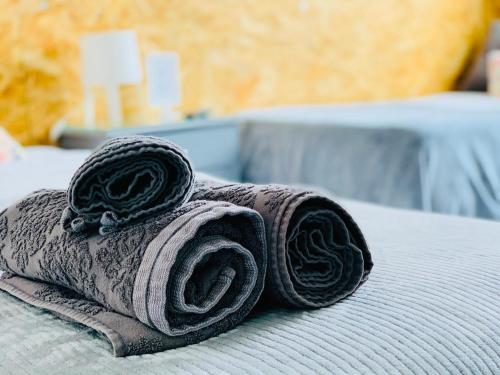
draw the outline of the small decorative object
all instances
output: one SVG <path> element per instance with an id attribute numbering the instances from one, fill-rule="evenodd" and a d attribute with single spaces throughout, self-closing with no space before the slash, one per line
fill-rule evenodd
<path id="1" fill-rule="evenodd" d="M 488 87 L 488 93 L 493 96 L 497 96 L 500 97 L 500 50 L 493 50 L 488 53 L 487 62 Z"/>
<path id="2" fill-rule="evenodd" d="M 18 159 L 23 156 L 23 149 L 21 145 L 14 140 L 4 128 L 0 127 L 0 164 L 6 163 L 12 160 Z"/>
<path id="3" fill-rule="evenodd" d="M 142 72 L 136 32 L 127 30 L 86 34 L 81 41 L 82 63 L 82 78 L 84 89 L 84 106 L 85 126 L 91 128 L 95 126 L 95 116 L 94 99 L 91 90 L 93 86 L 101 86 L 106 88 L 107 98 L 107 105 L 109 121 L 112 127 L 119 127 L 122 123 L 122 112 L 120 94 L 120 85 L 129 84 L 139 84 L 142 80 Z"/>
<path id="4" fill-rule="evenodd" d="M 162 120 L 167 121 L 178 120 L 179 115 L 174 108 L 181 103 L 181 84 L 179 62 L 178 54 L 174 52 L 151 52 L 146 57 L 146 71 L 148 83 L 148 92 L 150 104 L 161 108 L 162 112 Z"/>

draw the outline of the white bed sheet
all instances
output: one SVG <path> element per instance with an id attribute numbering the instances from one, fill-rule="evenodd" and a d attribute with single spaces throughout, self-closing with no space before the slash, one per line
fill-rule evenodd
<path id="1" fill-rule="evenodd" d="M 5 164 L 0 164 L 0 210 L 28 194 L 36 190 L 44 188 L 51 189 L 63 189 L 67 188 L 72 175 L 85 158 L 90 152 L 86 150 L 63 150 L 55 147 L 43 146 L 25 147 L 25 156 L 21 159 L 12 161 Z"/>

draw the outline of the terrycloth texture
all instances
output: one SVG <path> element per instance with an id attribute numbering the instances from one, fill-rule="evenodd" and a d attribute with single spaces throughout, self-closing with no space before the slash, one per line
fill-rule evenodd
<path id="1" fill-rule="evenodd" d="M 176 208 L 186 202 L 190 197 L 194 178 L 190 162 L 177 146 L 163 139 L 144 136 L 130 136 L 112 139 L 93 152 L 76 172 L 71 181 L 68 190 L 69 209 L 64 211 L 63 224 L 67 230 L 79 232 L 90 226 L 99 226 L 102 235 L 132 221 Z"/>
<path id="2" fill-rule="evenodd" d="M 368 247 L 361 231 L 351 216 L 338 204 L 328 197 L 316 192 L 276 185 L 233 184 L 204 179 L 198 179 L 192 199 L 225 201 L 256 210 L 262 215 L 266 228 L 269 263 L 266 282 L 264 303 L 292 307 L 321 307 L 330 305 L 349 295 L 367 279 L 373 265 Z"/>
<path id="3" fill-rule="evenodd" d="M 243 320 L 256 303 L 263 289 L 267 257 L 264 226 L 261 217 L 255 211 L 223 202 L 198 201 L 189 203 L 169 213 L 103 236 L 95 233 L 67 233 L 59 224 L 67 199 L 65 191 L 45 191 L 34 193 L 0 213 L 0 269 L 8 271 L 0 283 L 0 288 L 29 303 L 52 311 L 58 315 L 87 325 L 105 334 L 112 344 L 117 356 L 155 352 L 198 342 L 230 329 Z"/>
<path id="4" fill-rule="evenodd" d="M 151 355 L 130 357 L 126 359 L 114 358 L 109 355 L 109 345 L 87 328 L 65 322 L 0 292 L 0 374 L 5 375 L 29 374 L 42 375 L 83 374 L 87 375 L 214 374 L 299 374 L 380 375 L 395 374 L 498 375 L 500 371 L 500 308 L 499 299 L 500 223 L 391 209 L 351 202 L 341 201 L 342 205 L 355 217 L 366 237 L 376 263 L 369 281 L 352 296 L 328 308 L 301 311 L 279 310 L 263 312 L 224 334 L 199 344 Z"/>

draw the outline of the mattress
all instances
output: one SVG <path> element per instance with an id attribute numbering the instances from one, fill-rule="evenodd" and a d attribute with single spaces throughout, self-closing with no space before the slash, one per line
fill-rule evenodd
<path id="1" fill-rule="evenodd" d="M 367 283 L 352 296 L 329 308 L 306 311 L 271 310 L 257 314 L 232 331 L 198 344 L 157 354 L 123 358 L 113 358 L 109 343 L 87 328 L 63 321 L 46 312 L 27 305 L 4 293 L 0 293 L 0 374 L 130 374 L 191 373 L 285 373 L 386 374 L 390 373 L 423 374 L 500 374 L 500 305 L 499 301 L 500 279 L 498 268 L 500 264 L 500 223 L 383 208 L 352 202 L 344 202 L 362 227 L 370 244 L 376 265 Z"/>
<path id="2" fill-rule="evenodd" d="M 263 109 L 243 113 L 239 115 L 246 124 L 242 133 L 242 158 L 244 179 L 257 183 L 271 181 L 282 183 L 303 183 L 321 186 L 341 196 L 396 207 L 486 218 L 500 219 L 500 159 L 497 152 L 500 147 L 500 99 L 481 94 L 449 93 L 408 100 L 338 105 L 318 105 Z"/>
<path id="3" fill-rule="evenodd" d="M 500 278 L 498 271 L 500 264 L 500 223 L 387 208 L 351 201 L 342 201 L 359 223 L 370 245 L 376 266 L 366 284 L 350 297 L 328 308 L 307 311 L 273 310 L 256 313 L 235 329 L 199 344 L 155 354 L 115 359 L 107 341 L 88 328 L 62 320 L 47 312 L 30 306 L 4 293 L 0 293 L 0 374 L 89 374 L 240 373 L 383 374 L 394 373 L 417 374 L 500 374 Z M 42 183 L 31 180 L 30 184 Z"/>

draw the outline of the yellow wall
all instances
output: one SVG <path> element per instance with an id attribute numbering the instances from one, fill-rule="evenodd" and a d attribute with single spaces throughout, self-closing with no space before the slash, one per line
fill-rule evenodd
<path id="1" fill-rule="evenodd" d="M 178 51 L 181 57 L 184 98 L 183 110 L 206 108 L 221 113 L 252 107 L 311 102 L 317 103 L 412 96 L 449 89 L 463 68 L 464 62 L 482 37 L 487 12 L 485 0 L 212 0 L 134 0 L 64 1 L 0 0 L 0 123 L 24 143 L 46 142 L 49 126 L 64 116 L 73 123 L 81 122 L 81 89 L 79 83 L 79 61 L 78 38 L 84 32 L 101 30 L 131 28 L 137 30 L 143 51 L 165 49 Z M 128 123 L 154 118 L 155 112 L 145 106 L 144 89 L 129 88 L 123 91 Z M 101 121 L 106 117 L 101 105 L 98 110 Z"/>

